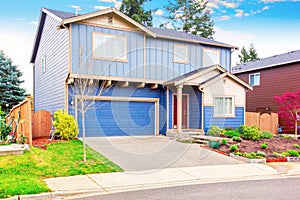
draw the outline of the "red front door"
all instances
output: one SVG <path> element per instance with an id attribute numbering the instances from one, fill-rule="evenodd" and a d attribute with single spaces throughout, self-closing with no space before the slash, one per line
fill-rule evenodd
<path id="1" fill-rule="evenodd" d="M 188 95 L 182 95 L 182 128 L 188 128 Z M 173 100 L 173 128 L 177 128 L 177 98 L 175 94 Z"/>

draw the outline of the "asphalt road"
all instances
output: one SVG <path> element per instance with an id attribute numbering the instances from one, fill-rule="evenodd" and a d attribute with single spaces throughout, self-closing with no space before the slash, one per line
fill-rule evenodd
<path id="1" fill-rule="evenodd" d="M 128 192 L 118 193 L 82 198 L 79 199 L 90 200 L 94 200 L 98 199 L 105 200 L 142 200 L 165 199 L 180 200 L 184 199 L 195 200 L 199 200 L 203 199 L 207 200 L 216 199 L 241 199 L 245 200 L 249 199 L 254 200 L 262 199 L 299 200 L 300 198 L 300 177 L 296 178 L 287 178 L 264 180 L 247 181 L 231 182 L 220 183 L 202 184 L 174 187 L 161 188 Z"/>

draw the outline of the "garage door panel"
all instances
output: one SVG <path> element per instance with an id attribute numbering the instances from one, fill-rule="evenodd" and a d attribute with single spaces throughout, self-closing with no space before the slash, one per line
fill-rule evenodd
<path id="1" fill-rule="evenodd" d="M 137 102 L 107 101 L 95 101 L 95 110 L 90 110 L 86 112 L 86 136 L 90 137 L 97 136 L 105 136 L 146 135 L 155 135 L 155 102 Z M 81 121 L 82 120 L 78 119 L 80 128 L 81 126 Z M 81 117 L 78 115 L 80 119 Z"/>

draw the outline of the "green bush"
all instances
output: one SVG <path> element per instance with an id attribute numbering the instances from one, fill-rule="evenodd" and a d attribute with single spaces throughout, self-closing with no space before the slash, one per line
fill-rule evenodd
<path id="1" fill-rule="evenodd" d="M 249 140 L 253 140 L 255 141 L 260 139 L 261 133 L 259 129 L 259 127 L 255 126 L 249 126 L 244 125 L 240 126 L 238 130 L 239 130 L 241 138 Z"/>
<path id="2" fill-rule="evenodd" d="M 260 136 L 260 138 L 270 139 L 274 137 L 274 136 L 271 132 L 267 131 L 263 131 Z"/>
<path id="3" fill-rule="evenodd" d="M 227 140 L 226 139 L 222 139 L 221 143 L 224 145 L 228 144 L 227 143 Z"/>
<path id="4" fill-rule="evenodd" d="M 299 157 L 300 156 L 299 151 L 295 150 L 287 150 L 284 152 L 282 152 L 283 157 L 284 156 Z"/>
<path id="5" fill-rule="evenodd" d="M 6 125 L 6 124 L 5 120 L 1 118 L 0 121 L 0 140 L 4 141 L 8 138 L 7 137 L 11 131 L 12 129 L 10 125 Z"/>
<path id="6" fill-rule="evenodd" d="M 234 130 L 228 130 L 225 132 L 225 136 L 226 134 L 228 138 L 231 138 L 235 136 L 240 137 L 240 133 Z"/>
<path id="7" fill-rule="evenodd" d="M 268 147 L 268 143 L 266 142 L 262 144 L 261 147 L 263 149 L 269 148 Z"/>
<path id="8" fill-rule="evenodd" d="M 233 136 L 232 139 L 233 141 L 240 142 L 242 141 L 241 137 L 237 136 Z"/>
<path id="9" fill-rule="evenodd" d="M 210 126 L 210 128 L 207 133 L 207 135 L 212 136 L 216 136 L 222 133 L 223 129 L 219 128 L 221 127 L 215 126 Z"/>
<path id="10" fill-rule="evenodd" d="M 74 117 L 65 113 L 60 109 L 58 111 L 54 113 L 54 117 L 55 119 L 53 123 L 55 129 L 55 133 L 61 135 L 62 139 L 68 140 L 73 139 L 77 136 L 79 132 L 77 123 L 74 118 Z"/>
<path id="11" fill-rule="evenodd" d="M 238 146 L 236 145 L 231 145 L 230 148 L 231 151 L 235 151 L 238 150 Z"/>
<path id="12" fill-rule="evenodd" d="M 300 148 L 300 145 L 296 144 L 293 144 L 293 147 L 296 148 Z"/>

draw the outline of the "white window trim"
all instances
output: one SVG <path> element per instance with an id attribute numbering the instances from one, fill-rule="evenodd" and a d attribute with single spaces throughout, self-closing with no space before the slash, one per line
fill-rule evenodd
<path id="1" fill-rule="evenodd" d="M 217 95 L 212 98 L 214 98 L 213 101 L 213 117 L 220 118 L 234 118 L 235 116 L 235 96 L 225 95 Z M 215 108 L 216 102 L 215 102 L 217 97 L 225 98 L 226 97 L 231 97 L 232 99 L 232 114 L 216 114 L 215 112 Z"/>
<path id="2" fill-rule="evenodd" d="M 249 85 L 252 86 L 259 86 L 260 85 L 260 73 L 259 73 L 260 72 L 256 73 L 249 74 Z M 259 76 L 259 83 L 257 84 L 255 84 L 251 85 L 251 76 L 254 75 L 252 76 L 256 77 L 254 76 L 258 74 Z"/>
<path id="3" fill-rule="evenodd" d="M 93 32 L 92 35 L 92 59 L 106 60 L 111 61 L 128 62 L 128 37 L 120 35 L 112 34 L 101 33 L 97 32 Z M 125 53 L 125 59 L 119 58 L 115 58 L 103 57 L 95 56 L 94 52 L 95 46 L 95 35 L 112 36 L 112 37 L 121 38 L 125 39 L 125 50 L 124 55 Z"/>
<path id="4" fill-rule="evenodd" d="M 183 44 L 174 44 L 173 49 L 174 54 L 173 58 L 173 62 L 180 63 L 182 63 L 187 64 L 189 59 L 188 58 L 189 54 L 188 56 L 188 46 Z M 176 55 L 178 58 L 178 55 L 177 55 L 175 50 L 176 46 L 184 47 L 186 52 L 185 55 L 186 53 L 186 58 L 182 57 L 179 57 L 183 59 L 176 59 Z"/>
<path id="5" fill-rule="evenodd" d="M 206 51 L 213 52 L 219 53 L 218 54 L 218 62 L 215 64 L 222 64 L 220 62 L 221 58 L 220 55 L 221 57 L 220 50 L 218 50 L 207 48 L 203 48 L 202 55 L 202 66 L 205 67 L 210 67 L 208 66 L 204 66 L 204 56 Z"/>
<path id="6" fill-rule="evenodd" d="M 42 56 L 41 59 L 41 69 L 43 75 L 46 71 L 46 60 L 45 56 Z M 44 66 L 43 67 L 43 65 L 44 65 Z"/>

